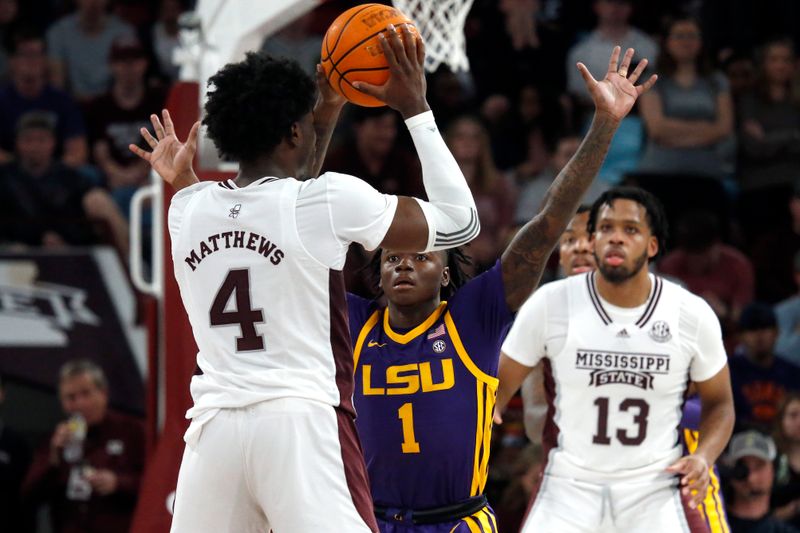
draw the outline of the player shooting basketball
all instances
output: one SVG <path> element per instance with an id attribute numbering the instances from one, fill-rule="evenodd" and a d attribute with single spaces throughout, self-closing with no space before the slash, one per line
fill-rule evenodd
<path id="1" fill-rule="evenodd" d="M 428 253 L 469 242 L 480 231 L 474 201 L 460 169 L 444 143 L 426 101 L 422 43 L 408 37 L 403 45 L 393 27 L 383 46 L 398 53 L 390 81 L 373 91 L 403 116 L 418 150 L 428 201 L 382 194 L 355 177 L 332 173 L 302 182 L 294 177 L 315 176 L 343 102 L 334 96 L 318 70 L 321 97 L 315 107 L 316 86 L 296 63 L 251 53 L 240 63 L 229 64 L 211 78 L 204 122 L 219 152 L 240 164 L 237 178 L 221 182 L 198 182 L 191 167 L 199 125 L 194 126 L 185 145 L 179 141 L 166 111 L 163 124 L 153 115 L 157 139 L 142 131 L 153 153 L 131 148 L 177 189 L 168 214 L 175 274 L 199 350 L 197 360 L 201 373 L 192 377 L 191 390 L 195 404 L 186 415 L 192 419 L 178 481 L 172 532 L 269 531 L 285 533 L 376 531 L 363 459 L 353 423 L 353 355 L 347 328 L 346 305 L 342 269 L 349 243 Z"/>
<path id="2" fill-rule="evenodd" d="M 458 265 L 464 258 L 458 251 L 408 253 L 384 245 L 372 263 L 376 284 L 389 303 L 385 309 L 373 301 L 350 296 L 348 302 L 355 361 L 357 425 L 363 444 L 379 526 L 382 532 L 496 532 L 495 516 L 483 495 L 487 474 L 500 345 L 515 313 L 536 287 L 551 252 L 598 171 L 620 121 L 628 114 L 639 96 L 654 84 L 655 76 L 642 85 L 635 86 L 648 61 L 642 60 L 628 76 L 633 50 L 629 49 L 620 60 L 619 46 L 612 51 L 606 78 L 596 82 L 582 64 L 577 65 L 596 104 L 593 123 L 577 152 L 552 183 L 541 211 L 519 231 L 496 265 L 467 283 Z M 399 47 L 385 50 L 389 59 L 402 54 Z"/>

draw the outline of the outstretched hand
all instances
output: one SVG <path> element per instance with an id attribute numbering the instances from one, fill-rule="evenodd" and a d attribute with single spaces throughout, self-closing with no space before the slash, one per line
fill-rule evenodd
<path id="1" fill-rule="evenodd" d="M 146 128 L 141 128 L 140 133 L 153 152 L 149 152 L 133 144 L 129 144 L 129 149 L 135 154 L 149 163 L 154 170 L 168 183 L 174 187 L 179 188 L 197 180 L 192 168 L 192 163 L 197 150 L 197 141 L 200 123 L 199 121 L 193 125 L 185 142 L 181 142 L 177 137 L 169 112 L 165 108 L 162 112 L 163 125 L 156 114 L 151 114 L 151 122 L 156 133 L 155 139 Z"/>
<path id="2" fill-rule="evenodd" d="M 652 75 L 644 84 L 635 85 L 648 63 L 648 59 L 642 59 L 629 75 L 628 71 L 635 51 L 629 47 L 618 67 L 618 64 L 621 48 L 617 45 L 613 50 L 609 62 L 609 68 L 604 79 L 598 82 L 591 74 L 583 63 L 578 63 L 577 66 L 585 82 L 594 102 L 597 113 L 604 113 L 616 121 L 620 121 L 629 113 L 639 96 L 650 89 L 656 83 L 657 75 Z"/>

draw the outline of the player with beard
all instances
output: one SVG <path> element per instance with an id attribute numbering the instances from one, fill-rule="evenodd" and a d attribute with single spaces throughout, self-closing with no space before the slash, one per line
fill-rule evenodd
<path id="1" fill-rule="evenodd" d="M 467 283 L 460 268 L 464 258 L 459 252 L 405 253 L 394 247 L 383 247 L 371 264 L 377 292 L 386 296 L 387 305 L 353 296 L 348 299 L 351 336 L 354 341 L 356 422 L 363 446 L 379 528 L 385 533 L 495 532 L 498 525 L 483 493 L 487 473 L 500 344 L 516 312 L 537 285 L 552 250 L 567 225 L 601 165 L 620 120 L 629 112 L 638 97 L 655 82 L 654 76 L 642 85 L 634 86 L 645 65 L 644 59 L 627 77 L 633 50 L 629 48 L 618 68 L 620 48 L 613 49 L 606 78 L 598 82 L 579 64 L 596 108 L 594 121 L 580 148 L 550 186 L 542 210 L 520 230 L 495 266 Z"/>
<path id="2" fill-rule="evenodd" d="M 662 251 L 666 235 L 666 221 L 659 201 L 642 189 L 622 187 L 605 192 L 591 208 L 588 223 L 597 269 L 543 286 L 523 305 L 503 347 L 499 370 L 498 411 L 502 409 L 534 366 L 542 360 L 549 409 L 542 440 L 547 456 L 543 477 L 522 531 L 615 532 L 707 531 L 707 525 L 696 508 L 705 497 L 709 481 L 709 467 L 723 450 L 732 432 L 734 415 L 729 374 L 718 321 L 705 301 L 672 283 L 650 274 L 646 266 Z M 702 406 L 698 440 L 692 454 L 683 457 L 678 432 L 682 405 L 690 380 L 695 382 Z"/>

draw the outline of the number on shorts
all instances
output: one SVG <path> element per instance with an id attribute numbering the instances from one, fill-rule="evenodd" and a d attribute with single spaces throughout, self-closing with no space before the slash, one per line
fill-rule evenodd
<path id="1" fill-rule="evenodd" d="M 415 438 L 413 420 L 413 407 L 411 402 L 402 405 L 398 411 L 398 418 L 401 420 L 402 424 L 403 437 L 402 448 L 403 453 L 420 453 L 420 446 Z"/>
<path id="2" fill-rule="evenodd" d="M 626 429 L 617 429 L 616 434 L 617 440 L 622 444 L 627 446 L 640 445 L 646 438 L 649 410 L 649 405 L 644 399 L 635 399 L 627 398 L 620 403 L 619 410 L 626 412 L 633 408 L 639 409 L 633 417 L 633 421 L 637 426 L 637 431 L 635 435 L 631 436 Z M 609 397 L 600 397 L 595 400 L 594 404 L 598 407 L 598 418 L 597 431 L 592 440 L 593 444 L 608 445 L 612 444 L 608 433 Z"/>
<path id="3" fill-rule="evenodd" d="M 251 303 L 249 273 L 249 269 L 234 269 L 229 271 L 214 299 L 209 312 L 211 326 L 222 326 L 238 324 L 241 330 L 241 336 L 236 339 L 236 352 L 264 350 L 264 337 L 257 334 L 255 324 L 264 322 L 263 309 L 253 309 Z M 226 306 L 232 295 L 235 295 L 235 311 L 225 311 Z"/>

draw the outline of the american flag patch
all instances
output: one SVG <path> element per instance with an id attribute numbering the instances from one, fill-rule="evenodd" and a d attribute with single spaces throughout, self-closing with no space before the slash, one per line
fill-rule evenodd
<path id="1" fill-rule="evenodd" d="M 445 335 L 445 325 L 441 323 L 438 327 L 430 332 L 427 337 L 428 340 L 436 338 Z"/>

